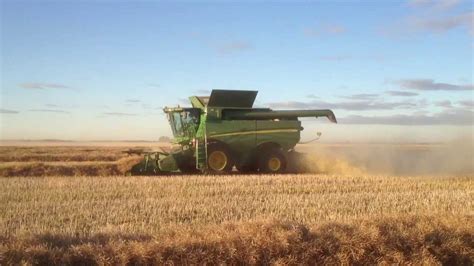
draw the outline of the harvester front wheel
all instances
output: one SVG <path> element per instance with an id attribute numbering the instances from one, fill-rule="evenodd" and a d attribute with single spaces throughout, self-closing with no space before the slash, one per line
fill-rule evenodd
<path id="1" fill-rule="evenodd" d="M 260 172 L 267 173 L 281 173 L 285 171 L 287 166 L 287 161 L 285 157 L 281 151 L 277 149 L 272 149 L 264 153 L 259 162 L 259 168 Z"/>
<path id="2" fill-rule="evenodd" d="M 233 167 L 234 163 L 231 154 L 225 145 L 215 144 L 208 147 L 208 159 L 207 157 L 208 165 L 208 169 L 213 173 L 221 174 L 222 173 L 227 173 L 231 171 Z"/>

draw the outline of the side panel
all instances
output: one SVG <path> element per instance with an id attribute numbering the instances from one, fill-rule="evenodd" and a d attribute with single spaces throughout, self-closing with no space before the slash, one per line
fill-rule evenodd
<path id="1" fill-rule="evenodd" d="M 229 145 L 232 150 L 238 153 L 245 153 L 253 150 L 254 148 L 263 143 L 272 142 L 279 144 L 283 149 L 287 150 L 291 149 L 299 142 L 300 138 L 301 122 L 297 120 L 285 120 L 281 121 L 261 120 L 215 120 L 213 121 L 208 121 L 206 125 L 208 139 L 215 139 L 223 142 Z"/>
<path id="2" fill-rule="evenodd" d="M 279 144 L 284 150 L 288 150 L 293 148 L 300 140 L 300 136 L 301 122 L 297 120 L 284 120 L 280 121 L 262 120 L 257 120 L 256 128 L 257 133 L 257 137 L 256 144 L 257 146 L 263 143 L 272 142 Z"/>
<path id="3" fill-rule="evenodd" d="M 214 121 L 207 121 L 207 136 L 208 140 L 213 139 L 221 141 L 225 143 L 236 153 L 242 153 L 247 152 L 253 149 L 256 145 L 256 120 L 216 120 Z"/>

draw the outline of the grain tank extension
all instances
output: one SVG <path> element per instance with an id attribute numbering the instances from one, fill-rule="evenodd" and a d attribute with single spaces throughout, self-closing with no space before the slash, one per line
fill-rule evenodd
<path id="1" fill-rule="evenodd" d="M 150 175 L 171 172 L 196 173 L 202 172 L 211 173 L 227 173 L 232 171 L 234 167 L 241 172 L 251 172 L 278 173 L 285 172 L 289 165 L 289 158 L 295 146 L 300 140 L 300 133 L 303 129 L 298 117 L 325 117 L 336 124 L 336 118 L 331 110 L 280 110 L 276 111 L 269 108 L 252 108 L 258 91 L 217 90 L 213 90 L 210 97 L 203 97 L 193 96 L 189 98 L 193 107 L 187 108 L 177 107 L 164 109 L 169 121 L 177 147 L 169 152 L 155 152 L 146 154 L 144 160 L 131 168 L 131 174 L 138 175 Z"/>

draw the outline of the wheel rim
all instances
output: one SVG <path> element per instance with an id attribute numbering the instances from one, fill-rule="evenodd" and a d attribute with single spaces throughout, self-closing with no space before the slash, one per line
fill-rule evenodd
<path id="1" fill-rule="evenodd" d="M 212 170 L 219 171 L 220 171 L 224 170 L 227 165 L 228 161 L 227 155 L 224 152 L 220 151 L 213 151 L 208 158 L 208 162 L 209 166 Z"/>
<path id="2" fill-rule="evenodd" d="M 276 157 L 272 157 L 268 162 L 268 166 L 269 170 L 274 171 L 274 172 L 279 170 L 281 167 L 281 161 L 280 159 Z"/>

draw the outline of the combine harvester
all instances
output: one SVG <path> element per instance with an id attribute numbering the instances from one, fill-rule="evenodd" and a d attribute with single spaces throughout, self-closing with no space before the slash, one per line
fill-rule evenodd
<path id="1" fill-rule="evenodd" d="M 189 98 L 193 108 L 164 108 L 171 126 L 174 137 L 174 142 L 178 147 L 169 152 L 151 152 L 146 154 L 144 160 L 131 168 L 131 175 L 155 175 L 173 172 L 192 173 L 212 173 L 219 174 L 232 172 L 234 165 L 239 172 L 283 173 L 289 168 L 295 153 L 293 148 L 300 140 L 300 133 L 303 129 L 298 117 L 326 117 L 332 122 L 337 123 L 334 113 L 330 110 L 287 110 L 275 111 L 268 108 L 252 108 L 258 91 L 217 90 L 213 90 L 210 97 L 203 97 L 193 96 Z"/>

